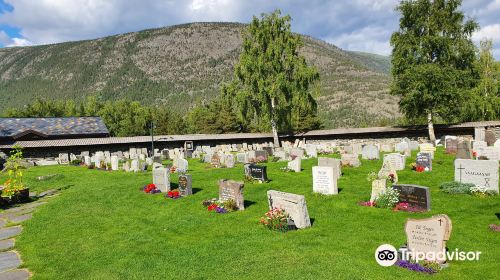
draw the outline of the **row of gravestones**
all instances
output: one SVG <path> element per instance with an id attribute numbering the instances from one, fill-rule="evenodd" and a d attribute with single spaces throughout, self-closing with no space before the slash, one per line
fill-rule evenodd
<path id="1" fill-rule="evenodd" d="M 445 145 L 446 153 L 451 154 L 455 154 L 457 159 L 472 159 L 475 157 L 478 159 L 484 159 L 500 161 L 500 140 L 498 140 L 491 145 L 490 145 L 485 141 L 477 140 L 471 141 L 470 139 L 458 138 L 448 138 Z"/>

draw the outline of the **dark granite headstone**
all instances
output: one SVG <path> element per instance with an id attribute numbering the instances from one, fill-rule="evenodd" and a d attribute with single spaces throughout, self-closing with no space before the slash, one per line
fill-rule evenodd
<path id="1" fill-rule="evenodd" d="M 399 198 L 399 202 L 405 202 L 412 206 L 418 206 L 428 211 L 431 209 L 430 192 L 428 187 L 421 186 L 415 185 L 405 185 L 401 184 L 399 185 L 393 185 L 392 188 L 398 190 L 400 193 Z"/>
<path id="2" fill-rule="evenodd" d="M 253 164 L 248 164 L 246 165 L 245 166 L 245 175 L 250 178 L 264 182 L 268 181 L 267 174 L 267 167 L 265 166 L 261 166 Z"/>

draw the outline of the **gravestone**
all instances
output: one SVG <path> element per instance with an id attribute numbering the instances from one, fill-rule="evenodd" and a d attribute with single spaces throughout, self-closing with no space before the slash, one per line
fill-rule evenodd
<path id="1" fill-rule="evenodd" d="M 227 168 L 233 168 L 235 165 L 235 156 L 232 154 L 228 154 L 226 155 L 225 156 L 225 161 L 224 161 Z"/>
<path id="2" fill-rule="evenodd" d="M 407 219 L 405 226 L 405 231 L 407 239 L 407 244 L 409 252 L 417 252 L 431 258 L 426 261 L 443 263 L 447 260 L 444 253 L 446 250 L 446 242 L 450 238 L 452 227 L 451 219 L 446 215 L 437 215 L 430 218 L 422 219 Z M 415 258 L 416 253 L 411 256 Z"/>
<path id="3" fill-rule="evenodd" d="M 381 168 L 378 173 L 378 178 L 381 179 L 388 179 L 392 173 L 393 183 L 397 183 L 398 181 L 398 176 L 396 171 L 391 161 L 387 160 L 386 162 L 385 159 Z"/>
<path id="4" fill-rule="evenodd" d="M 301 172 L 301 160 L 300 158 L 296 158 L 293 160 L 289 161 L 287 166 L 289 170 L 293 170 L 295 172 Z"/>
<path id="5" fill-rule="evenodd" d="M 180 158 L 179 157 L 178 162 L 176 167 L 176 171 L 179 173 L 184 173 L 188 171 L 188 161 L 186 159 Z"/>
<path id="6" fill-rule="evenodd" d="M 253 164 L 246 164 L 245 167 L 245 172 L 246 176 L 259 181 L 263 182 L 267 182 L 268 181 L 267 174 L 267 167 L 265 166 L 261 166 Z"/>
<path id="7" fill-rule="evenodd" d="M 263 147 L 263 151 L 264 150 L 266 151 L 268 156 L 273 156 L 274 152 L 274 151 L 272 147 Z"/>
<path id="8" fill-rule="evenodd" d="M 493 146 L 495 147 L 499 147 L 500 149 L 500 139 L 498 140 L 496 140 Z"/>
<path id="9" fill-rule="evenodd" d="M 473 157 L 472 149 L 470 140 L 463 139 L 458 141 L 457 148 L 456 159 L 472 159 Z"/>
<path id="10" fill-rule="evenodd" d="M 417 185 L 410 185 L 400 184 L 398 185 L 393 185 L 392 188 L 399 191 L 399 202 L 405 202 L 412 206 L 418 206 L 429 211 L 431 208 L 430 192 L 428 187 L 421 186 Z"/>
<path id="11" fill-rule="evenodd" d="M 499 191 L 499 162 L 492 160 L 473 160 L 457 159 L 454 164 L 455 168 L 455 173 L 454 177 L 455 181 L 463 183 L 470 183 L 475 185 L 479 187 L 483 187 L 490 191 L 498 193 Z"/>
<path id="12" fill-rule="evenodd" d="M 436 149 L 432 144 L 428 143 L 422 143 L 424 144 L 420 144 L 420 152 L 423 153 L 427 153 L 431 154 L 431 159 L 434 159 L 434 154 L 436 150 Z"/>
<path id="13" fill-rule="evenodd" d="M 211 163 L 211 158 L 212 160 L 213 153 L 206 153 L 208 154 L 204 154 L 203 161 L 205 163 Z"/>
<path id="14" fill-rule="evenodd" d="M 219 200 L 224 201 L 231 200 L 235 201 L 237 209 L 240 210 L 244 210 L 244 202 L 243 191 L 244 185 L 242 182 L 238 182 L 231 180 L 222 179 L 220 180 L 219 181 Z"/>
<path id="15" fill-rule="evenodd" d="M 415 151 L 419 149 L 419 145 L 418 141 L 409 141 L 408 144 L 409 142 L 409 147 L 410 151 Z"/>
<path id="16" fill-rule="evenodd" d="M 135 160 L 132 160 L 130 166 L 130 170 L 133 172 L 139 172 L 140 169 L 139 162 L 137 159 L 133 159 Z"/>
<path id="17" fill-rule="evenodd" d="M 486 148 L 488 146 L 486 141 L 474 141 L 472 147 L 473 145 L 473 147 L 472 151 L 476 153 L 478 157 L 482 152 L 482 150 Z"/>
<path id="18" fill-rule="evenodd" d="M 417 168 L 420 167 L 424 168 L 425 171 L 432 171 L 432 159 L 431 154 L 427 153 L 423 153 L 421 152 L 417 154 L 416 159 L 416 164 Z"/>
<path id="19" fill-rule="evenodd" d="M 90 156 L 84 156 L 84 163 L 86 166 L 90 166 L 92 163 Z"/>
<path id="20" fill-rule="evenodd" d="M 374 145 L 365 145 L 362 149 L 362 159 L 369 160 L 377 160 L 380 158 L 379 149 Z"/>
<path id="21" fill-rule="evenodd" d="M 404 170 L 405 168 L 406 161 L 406 157 L 405 156 L 398 153 L 391 153 L 389 154 L 385 154 L 384 157 L 383 161 L 384 163 L 388 161 L 391 162 L 393 168 L 397 171 Z"/>
<path id="22" fill-rule="evenodd" d="M 119 163 L 118 156 L 114 155 L 112 156 L 111 157 L 111 168 L 114 172 L 115 171 L 119 170 Z"/>
<path id="23" fill-rule="evenodd" d="M 214 153 L 211 158 L 210 161 L 212 167 L 217 168 L 221 167 L 221 158 L 218 153 Z"/>
<path id="24" fill-rule="evenodd" d="M 240 163 L 246 163 L 248 162 L 248 158 L 246 153 L 238 153 L 236 156 L 236 161 Z"/>
<path id="25" fill-rule="evenodd" d="M 347 166 L 358 167 L 362 164 L 361 163 L 359 159 L 359 155 L 356 153 L 352 153 L 354 154 L 342 154 L 341 157 L 341 162 L 343 166 Z"/>
<path id="26" fill-rule="evenodd" d="M 67 153 L 60 153 L 58 157 L 58 160 L 59 164 L 69 164 L 69 157 Z"/>
<path id="27" fill-rule="evenodd" d="M 131 171 L 130 168 L 130 162 L 126 161 L 123 165 L 122 167 L 125 172 L 129 172 Z"/>
<path id="28" fill-rule="evenodd" d="M 446 149 L 446 153 L 449 154 L 453 154 L 457 153 L 458 145 L 458 139 L 454 138 L 448 138 L 445 143 Z"/>
<path id="29" fill-rule="evenodd" d="M 474 130 L 474 140 L 477 141 L 484 141 L 485 139 L 485 128 L 483 127 L 476 127 Z"/>
<path id="30" fill-rule="evenodd" d="M 302 158 L 304 157 L 304 153 L 305 151 L 303 149 L 299 148 L 292 148 L 290 151 L 290 157 L 293 159 L 297 157 Z"/>
<path id="31" fill-rule="evenodd" d="M 341 160 L 336 158 L 319 157 L 318 160 L 318 166 L 329 166 L 333 168 L 334 170 L 334 176 L 335 174 L 337 178 L 340 178 L 342 174 L 341 167 Z"/>
<path id="32" fill-rule="evenodd" d="M 184 144 L 184 150 L 186 150 L 193 151 L 194 149 L 193 141 L 185 141 Z"/>
<path id="33" fill-rule="evenodd" d="M 247 158 L 249 162 L 255 162 L 256 160 L 256 152 L 252 150 L 251 150 L 247 152 Z M 249 147 L 251 147 L 250 145 Z"/>
<path id="34" fill-rule="evenodd" d="M 484 140 L 487 144 L 489 146 L 495 145 L 494 144 L 496 140 L 496 136 L 494 130 L 490 129 L 486 129 L 485 132 L 485 140 Z"/>
<path id="35" fill-rule="evenodd" d="M 359 155 L 361 152 L 362 148 L 362 144 L 358 143 L 354 143 L 353 145 L 352 143 L 352 153 L 356 155 Z"/>
<path id="36" fill-rule="evenodd" d="M 287 160 L 289 158 L 289 154 L 287 152 L 283 151 L 276 151 L 274 154 L 274 158 L 276 158 L 280 160 Z"/>
<path id="37" fill-rule="evenodd" d="M 334 170 L 332 167 L 324 166 L 315 166 L 312 168 L 313 178 L 313 192 L 319 193 L 327 195 L 334 195 L 338 194 L 337 179 L 334 174 Z"/>
<path id="38" fill-rule="evenodd" d="M 277 208 L 285 211 L 289 216 L 289 224 L 294 226 L 299 229 L 307 228 L 311 226 L 311 224 L 305 199 L 303 195 L 300 195 L 272 190 L 267 191 L 269 209 Z"/>
<path id="39" fill-rule="evenodd" d="M 183 174 L 178 176 L 178 185 L 179 193 L 181 196 L 185 196 L 192 195 L 192 176 L 189 174 Z"/>
<path id="40" fill-rule="evenodd" d="M 170 176 L 170 170 L 167 168 L 162 167 L 164 166 L 157 166 L 157 167 L 153 169 L 153 184 L 155 184 L 156 188 L 162 192 L 166 192 L 170 191 L 170 180 L 169 182 Z"/>
<path id="41" fill-rule="evenodd" d="M 400 142 L 395 145 L 395 151 L 398 152 L 404 152 L 408 150 L 409 150 L 409 146 L 408 142 Z"/>
<path id="42" fill-rule="evenodd" d="M 255 159 L 259 160 L 260 161 L 267 161 L 268 157 L 268 155 L 266 151 L 264 150 L 256 150 L 255 153 Z"/>
<path id="43" fill-rule="evenodd" d="M 391 144 L 382 144 L 380 148 L 380 151 L 385 153 L 390 152 L 388 153 L 393 152 L 394 148 L 393 150 L 393 145 Z"/>
<path id="44" fill-rule="evenodd" d="M 386 179 L 378 179 L 372 181 L 372 186 L 371 193 L 370 202 L 374 202 L 379 195 L 385 192 L 385 191 L 387 187 L 386 185 L 387 181 Z"/>
<path id="45" fill-rule="evenodd" d="M 306 155 L 310 158 L 316 158 L 318 155 L 317 147 L 314 145 L 307 144 L 305 148 Z"/>
<path id="46" fill-rule="evenodd" d="M 491 160 L 500 161 L 500 147 L 489 146 L 484 148 L 477 154 L 477 155 L 479 159 L 486 159 Z"/>

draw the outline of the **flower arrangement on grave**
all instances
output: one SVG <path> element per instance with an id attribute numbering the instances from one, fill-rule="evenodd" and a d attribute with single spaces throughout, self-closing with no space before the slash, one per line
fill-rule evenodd
<path id="1" fill-rule="evenodd" d="M 173 167 L 170 167 L 170 171 L 171 173 L 175 173 L 177 168 L 175 166 L 171 166 Z"/>
<path id="2" fill-rule="evenodd" d="M 411 170 L 416 171 L 417 166 L 418 165 L 414 162 L 410 164 Z"/>
<path id="3" fill-rule="evenodd" d="M 70 164 L 70 165 L 77 166 L 83 165 L 83 161 L 79 159 L 75 159 L 71 161 Z"/>
<path id="4" fill-rule="evenodd" d="M 89 169 L 95 169 L 95 163 L 91 163 L 91 164 L 86 167 Z"/>
<path id="5" fill-rule="evenodd" d="M 255 160 L 256 163 L 263 163 L 267 162 L 267 159 L 266 158 L 262 156 L 258 156 Z"/>
<path id="6" fill-rule="evenodd" d="M 394 212 L 398 212 L 399 211 L 415 213 L 425 212 L 427 211 L 426 209 L 416 205 L 410 205 L 409 203 L 405 202 L 398 202 L 393 209 Z"/>
<path id="7" fill-rule="evenodd" d="M 287 167 L 289 166 L 285 166 L 285 167 L 280 168 L 280 171 L 285 172 L 293 172 L 293 170 L 289 168 Z"/>
<path id="8" fill-rule="evenodd" d="M 179 191 L 177 190 L 172 190 L 168 192 L 167 193 L 165 196 L 172 199 L 177 199 L 181 197 Z"/>
<path id="9" fill-rule="evenodd" d="M 288 212 L 287 214 L 284 210 L 277 208 L 273 208 L 265 213 L 263 217 L 259 220 L 259 223 L 271 230 L 282 232 L 287 232 L 290 228 L 288 223 L 289 217 Z"/>
<path id="10" fill-rule="evenodd" d="M 202 204 L 206 207 L 209 212 L 214 212 L 220 214 L 224 214 L 230 212 L 236 211 L 237 210 L 237 206 L 235 201 L 231 199 L 223 201 L 212 198 L 214 199 L 205 200 Z"/>
<path id="11" fill-rule="evenodd" d="M 160 190 L 156 188 L 155 184 L 149 184 L 145 186 L 141 189 L 146 193 L 153 194 L 162 192 Z"/>
<path id="12" fill-rule="evenodd" d="M 413 271 L 418 272 L 430 274 L 432 274 L 436 273 L 441 269 L 439 264 L 432 262 L 425 262 L 422 264 L 417 263 L 412 261 L 403 260 L 399 260 L 394 264 L 396 265 L 403 268 Z"/>
<path id="13" fill-rule="evenodd" d="M 5 170 L 7 171 L 8 179 L 4 182 L 4 187 L 1 191 L 1 196 L 11 198 L 25 192 L 28 190 L 25 186 L 23 180 L 23 169 L 26 169 L 22 164 L 23 157 L 22 148 L 19 146 L 14 146 L 10 156 L 5 164 Z"/>
<path id="14" fill-rule="evenodd" d="M 477 157 L 477 152 L 475 151 L 474 150 L 472 154 L 474 159 L 475 158 Z"/>
<path id="15" fill-rule="evenodd" d="M 483 198 L 492 195 L 496 195 L 496 193 L 490 190 L 483 186 L 475 186 L 475 185 L 470 188 L 470 194 L 474 196 L 481 197 Z"/>
<path id="16" fill-rule="evenodd" d="M 500 232 L 500 225 L 492 224 L 490 224 L 489 227 L 490 230 L 496 232 Z"/>
<path id="17" fill-rule="evenodd" d="M 375 201 L 375 206 L 379 208 L 384 208 L 393 209 L 399 201 L 399 191 L 391 187 L 387 187 L 385 191 L 378 196 Z"/>

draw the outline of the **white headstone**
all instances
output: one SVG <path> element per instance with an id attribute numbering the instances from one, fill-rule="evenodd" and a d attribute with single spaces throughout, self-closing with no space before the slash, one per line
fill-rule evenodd
<path id="1" fill-rule="evenodd" d="M 380 156 L 378 147 L 374 145 L 364 145 L 362 149 L 362 158 L 368 160 L 378 160 Z"/>
<path id="2" fill-rule="evenodd" d="M 337 181 L 336 175 L 334 175 L 334 170 L 332 167 L 324 166 L 315 166 L 312 168 L 313 178 L 313 192 L 329 195 L 333 195 L 338 194 Z"/>
<path id="3" fill-rule="evenodd" d="M 116 155 L 112 155 L 114 156 L 111 156 L 111 168 L 114 172 L 115 171 L 119 170 L 119 161 L 117 156 Z"/>
<path id="4" fill-rule="evenodd" d="M 300 229 L 310 227 L 311 225 L 306 202 L 304 196 L 300 195 L 282 192 L 273 190 L 269 190 L 267 193 L 269 207 L 270 209 L 277 208 L 281 209 L 288 213 L 290 217 L 290 223 L 294 225 Z"/>
<path id="5" fill-rule="evenodd" d="M 301 159 L 297 157 L 295 159 L 288 162 L 288 169 L 293 170 L 295 172 L 301 172 Z"/>
<path id="6" fill-rule="evenodd" d="M 170 180 L 169 182 L 170 174 L 170 170 L 161 166 L 159 166 L 153 169 L 153 184 L 155 184 L 156 188 L 160 190 L 162 192 L 166 192 L 170 191 Z"/>
<path id="7" fill-rule="evenodd" d="M 392 154 L 388 154 L 384 155 L 384 163 L 389 160 L 396 171 L 403 170 L 404 170 L 406 162 L 406 158 L 405 156 L 398 153 L 390 153 Z"/>
<path id="8" fill-rule="evenodd" d="M 455 166 L 455 175 L 454 177 L 455 181 L 465 183 L 470 183 L 475 185 L 479 187 L 484 187 L 486 190 L 493 191 L 497 193 L 499 192 L 499 162 L 494 160 L 478 160 L 456 159 L 454 164 Z"/>

